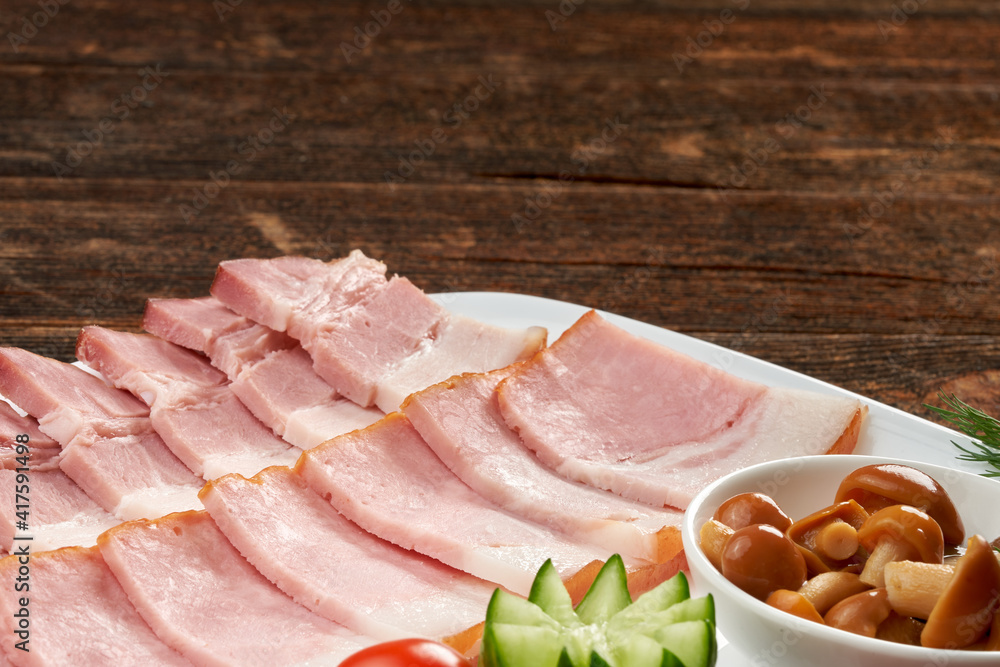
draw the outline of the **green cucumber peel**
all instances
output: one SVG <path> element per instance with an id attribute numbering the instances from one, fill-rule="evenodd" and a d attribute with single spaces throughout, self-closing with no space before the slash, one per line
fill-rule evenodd
<path id="1" fill-rule="evenodd" d="M 682 572 L 632 601 L 627 588 L 627 574 L 622 559 L 616 555 L 608 560 L 575 610 L 570 596 L 551 562 L 547 561 L 538 572 L 527 600 L 498 589 L 491 600 L 487 613 L 480 659 L 481 667 L 684 667 L 713 667 L 717 658 L 714 603 L 712 597 L 691 598 L 687 580 Z"/>

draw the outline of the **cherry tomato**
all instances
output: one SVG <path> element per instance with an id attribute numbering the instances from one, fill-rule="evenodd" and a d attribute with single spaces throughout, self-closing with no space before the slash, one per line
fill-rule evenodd
<path id="1" fill-rule="evenodd" d="M 471 667 L 471 663 L 451 648 L 441 643 L 422 639 L 402 639 L 374 645 L 354 654 L 341 663 L 339 667 Z"/>

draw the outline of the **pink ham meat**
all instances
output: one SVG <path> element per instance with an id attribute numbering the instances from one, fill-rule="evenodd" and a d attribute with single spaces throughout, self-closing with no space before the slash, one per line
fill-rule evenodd
<path id="1" fill-rule="evenodd" d="M 10 553 L 15 535 L 31 535 L 32 551 L 40 551 L 69 546 L 93 546 L 101 532 L 119 523 L 117 519 L 100 507 L 59 469 L 40 471 L 31 470 L 22 480 L 28 483 L 18 483 L 18 471 L 2 469 L 0 473 L 0 502 L 7 510 L 0 514 L 0 546 Z M 27 505 L 27 530 L 17 530 L 16 523 L 19 519 L 15 511 L 18 504 Z M 19 498 L 16 492 L 19 488 L 23 491 L 25 487 L 29 490 Z"/>
<path id="2" fill-rule="evenodd" d="M 386 413 L 395 410 L 407 394 L 458 373 L 492 370 L 532 354 L 545 343 L 544 329 L 513 330 L 489 326 L 464 317 L 450 315 L 406 279 L 396 276 L 386 280 L 384 265 L 354 250 L 348 257 L 331 263 L 298 257 L 286 257 L 270 260 L 243 259 L 220 263 L 211 293 L 233 310 L 277 331 L 285 331 L 300 342 L 310 355 L 317 373 L 331 384 L 338 392 L 363 406 L 376 405 Z"/>
<path id="3" fill-rule="evenodd" d="M 18 436 L 27 436 L 28 440 L 29 458 L 28 463 L 32 470 L 49 470 L 58 468 L 58 456 L 61 450 L 58 442 L 42 433 L 38 428 L 37 421 L 30 417 L 23 416 L 5 401 L 0 400 L 0 468 L 11 469 L 24 466 L 16 459 L 24 455 L 17 452 Z"/>
<path id="4" fill-rule="evenodd" d="M 301 450 L 291 447 L 254 416 L 233 393 L 225 375 L 213 367 L 205 357 L 154 336 L 117 332 L 95 326 L 87 326 L 80 332 L 77 343 L 77 358 L 97 370 L 117 387 L 127 390 L 151 406 L 150 419 L 153 427 L 174 454 L 195 473 L 209 480 L 230 472 L 252 475 L 271 465 L 293 464 Z"/>
<path id="5" fill-rule="evenodd" d="M 192 664 L 159 640 L 132 605 L 96 548 L 71 547 L 54 551 L 31 554 L 29 564 L 30 590 L 22 593 L 15 592 L 20 564 L 16 555 L 0 560 L 0 584 L 5 592 L 0 597 L 0 624 L 4 651 L 14 664 L 23 666 L 70 665 L 77 667 L 144 667 L 149 665 L 180 666 Z M 19 598 L 22 594 L 28 598 L 29 622 L 27 652 L 15 648 L 14 643 L 22 640 L 16 634 L 14 613 L 20 609 Z"/>
<path id="6" fill-rule="evenodd" d="M 457 376 L 411 395 L 403 405 L 403 411 L 429 446 L 459 478 L 487 499 L 518 515 L 570 533 L 585 541 L 599 546 L 612 545 L 620 553 L 655 562 L 668 562 L 682 550 L 679 531 L 683 513 L 677 510 L 656 508 L 624 499 L 612 493 L 565 479 L 540 463 L 505 424 L 499 410 L 495 390 L 498 383 L 514 372 L 516 365 L 489 373 Z"/>
<path id="7" fill-rule="evenodd" d="M 613 551 L 595 548 L 509 514 L 473 491 L 454 475 L 429 448 L 405 416 L 396 411 L 367 429 L 340 436 L 304 453 L 296 467 L 308 484 L 345 516 L 375 535 L 522 594 L 527 594 L 536 571 L 550 556 L 561 575 L 567 578 L 595 560 L 606 559 Z"/>
<path id="8" fill-rule="evenodd" d="M 165 339 L 207 354 L 213 364 L 229 376 L 231 390 L 254 415 L 287 441 L 306 450 L 332 437 L 374 423 L 384 414 L 376 408 L 365 408 L 341 396 L 313 370 L 311 358 L 295 339 L 236 314 L 213 297 L 196 299 L 173 299 L 151 300 L 147 303 L 143 324 L 145 329 Z"/>
<path id="9" fill-rule="evenodd" d="M 256 568 L 292 598 L 317 613 L 361 633 L 383 641 L 416 635 L 439 639 L 454 637 L 481 622 L 494 586 L 411 551 L 407 551 L 378 538 L 347 520 L 289 469 L 277 467 L 263 471 L 250 480 L 237 475 L 228 475 L 208 483 L 200 495 L 207 510 L 227 538 Z"/>
<path id="10" fill-rule="evenodd" d="M 108 386 L 98 378 L 81 369 L 16 348 L 0 348 L 0 392 L 37 419 L 41 431 L 62 444 L 59 468 L 100 506 L 120 519 L 160 516 L 169 512 L 201 507 L 197 495 L 202 482 L 175 457 L 152 428 L 147 407 L 128 393 Z"/>
<path id="11" fill-rule="evenodd" d="M 770 387 L 747 381 L 631 334 L 611 324 L 592 311 L 583 316 L 553 344 L 499 385 L 499 405 L 505 420 L 542 461 L 565 476 L 651 505 L 684 508 L 702 487 L 729 472 L 766 460 L 814 454 L 852 452 L 865 409 L 857 400 L 790 389 Z"/>
<path id="12" fill-rule="evenodd" d="M 131 521 L 103 533 L 98 542 L 101 554 L 143 619 L 163 641 L 197 665 L 276 666 L 303 664 L 334 666 L 349 655 L 372 642 L 307 610 L 272 585 L 237 552 L 204 511 L 173 514 L 153 521 Z"/>

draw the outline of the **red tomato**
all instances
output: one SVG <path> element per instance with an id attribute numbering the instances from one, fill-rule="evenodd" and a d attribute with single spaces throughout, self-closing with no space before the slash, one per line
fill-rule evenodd
<path id="1" fill-rule="evenodd" d="M 451 648 L 441 643 L 422 639 L 403 639 L 383 643 L 372 646 L 354 654 L 341 663 L 339 667 L 471 667 L 471 663 Z"/>

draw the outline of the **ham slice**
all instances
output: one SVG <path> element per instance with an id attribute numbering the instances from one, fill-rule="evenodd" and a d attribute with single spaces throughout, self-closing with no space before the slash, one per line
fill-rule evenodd
<path id="1" fill-rule="evenodd" d="M 856 399 L 755 384 L 621 330 L 591 311 L 583 316 L 553 344 L 498 385 L 499 406 L 505 420 L 542 461 L 564 476 L 656 506 L 669 505 L 683 509 L 701 488 L 729 472 L 766 460 L 824 453 L 847 453 L 853 450 L 865 409 Z"/>
<path id="2" fill-rule="evenodd" d="M 233 393 L 225 375 L 213 367 L 205 357 L 155 336 L 118 332 L 89 325 L 80 332 L 77 343 L 77 356 L 121 389 L 127 390 L 150 406 L 150 420 L 153 427 L 176 456 L 197 474 L 209 480 L 230 472 L 252 475 L 270 465 L 290 465 L 297 459 L 300 450 L 291 447 L 254 416 Z"/>
<path id="3" fill-rule="evenodd" d="M 59 468 L 100 506 L 120 519 L 161 516 L 165 513 L 201 507 L 197 495 L 202 482 L 175 457 L 152 428 L 147 407 L 128 393 L 108 386 L 98 378 L 81 369 L 16 348 L 0 348 L 0 391 L 38 420 L 39 430 L 62 444 Z"/>
<path id="4" fill-rule="evenodd" d="M 295 256 L 268 260 L 243 259 L 220 263 L 211 293 L 234 311 L 299 340 L 310 355 L 317 373 L 340 393 L 363 406 L 376 405 L 385 412 L 396 410 L 405 395 L 460 372 L 476 372 L 497 369 L 533 353 L 545 342 L 543 329 L 512 330 L 491 326 L 449 314 L 406 279 L 397 276 L 385 279 L 385 266 L 354 250 L 348 257 L 328 264 Z"/>
<path id="5" fill-rule="evenodd" d="M 237 475 L 228 475 L 208 483 L 200 495 L 207 510 L 227 538 L 256 568 L 288 595 L 318 614 L 365 635 L 384 641 L 416 635 L 437 639 L 447 638 L 460 652 L 468 648 L 463 632 L 482 621 L 494 586 L 414 552 L 407 551 L 372 535 L 342 516 L 289 469 L 277 467 L 266 470 L 249 480 Z"/>
<path id="6" fill-rule="evenodd" d="M 460 479 L 490 501 L 518 515 L 575 535 L 582 540 L 599 546 L 612 545 L 619 553 L 655 562 L 668 562 L 682 550 L 679 529 L 683 513 L 677 510 L 654 508 L 581 483 L 568 480 L 542 465 L 505 423 L 500 413 L 495 392 L 497 384 L 515 371 L 517 365 L 488 373 L 457 376 L 410 396 L 403 405 L 403 411 L 428 445 Z"/>
<path id="7" fill-rule="evenodd" d="M 302 454 L 297 469 L 309 485 L 343 514 L 363 528 L 406 549 L 411 549 L 518 593 L 527 594 L 536 571 L 550 557 L 560 574 L 567 579 L 593 562 L 606 559 L 613 550 L 596 548 L 507 513 L 469 488 L 450 471 L 430 449 L 404 415 L 396 411 L 367 429 L 340 436 Z"/>
<path id="8" fill-rule="evenodd" d="M 237 552 L 204 511 L 173 514 L 156 520 L 125 523 L 106 532 L 98 541 L 101 554 L 143 619 L 163 641 L 197 665 L 276 666 L 304 664 L 334 666 L 349 655 L 372 642 L 307 610 L 273 586 Z"/>
<path id="9" fill-rule="evenodd" d="M 207 354 L 214 365 L 225 373 L 231 381 L 230 389 L 254 415 L 287 441 L 303 449 L 308 449 L 334 436 L 372 424 L 384 414 L 376 408 L 365 408 L 341 396 L 313 370 L 312 360 L 295 339 L 236 314 L 213 297 L 197 299 L 172 299 L 150 300 L 147 304 L 143 324 L 145 329 L 163 338 Z"/>
<path id="10" fill-rule="evenodd" d="M 61 450 L 58 442 L 42 433 L 38 427 L 37 421 L 21 414 L 5 401 L 0 400 L 0 468 L 9 469 L 24 467 L 18 459 L 24 455 L 17 452 L 18 435 L 28 436 L 28 461 L 30 469 L 39 471 L 58 469 L 58 456 Z"/>
<path id="11" fill-rule="evenodd" d="M 16 555 L 0 560 L 0 584 L 5 592 L 0 598 L 0 625 L 4 650 L 16 665 L 73 665 L 77 667 L 105 667 L 109 665 L 149 665 L 180 666 L 192 664 L 161 642 L 137 612 L 95 548 L 71 548 L 30 554 L 28 592 L 15 592 L 20 564 Z M 19 601 L 20 596 L 28 597 L 29 620 L 27 652 L 15 648 L 15 643 L 20 641 L 15 613 L 21 609 Z"/>
<path id="12" fill-rule="evenodd" d="M 93 546 L 101 532 L 119 523 L 117 519 L 100 507 L 60 470 L 30 471 L 26 476 L 27 483 L 18 483 L 18 471 L 2 469 L 0 473 L 0 502 L 5 509 L 0 515 L 0 546 L 11 552 L 15 534 L 32 536 L 32 551 L 42 551 L 68 546 Z M 17 504 L 26 505 L 27 529 L 17 530 Z M 25 487 L 29 490 L 19 498 L 16 491 Z"/>

